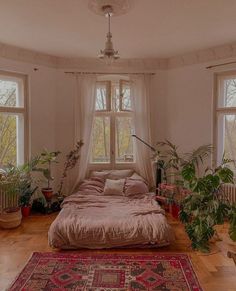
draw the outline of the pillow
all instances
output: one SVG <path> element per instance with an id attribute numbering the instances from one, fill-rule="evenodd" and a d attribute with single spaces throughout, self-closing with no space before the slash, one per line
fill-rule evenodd
<path id="1" fill-rule="evenodd" d="M 125 169 L 123 170 L 111 170 L 108 174 L 107 178 L 113 180 L 117 180 L 126 178 L 131 176 L 134 172 L 134 170 L 130 169 Z"/>
<path id="2" fill-rule="evenodd" d="M 124 187 L 125 179 L 115 180 L 107 179 L 105 183 L 104 191 L 104 195 L 124 195 Z"/>
<path id="3" fill-rule="evenodd" d="M 105 180 L 110 172 L 110 170 L 106 170 L 102 171 L 92 171 L 90 177 L 93 178 L 91 177 L 96 177 L 103 178 Z"/>
<path id="4" fill-rule="evenodd" d="M 149 192 L 149 191 L 148 187 L 144 181 L 140 180 L 136 180 L 129 178 L 127 178 L 125 184 L 125 196 L 130 196 L 140 194 L 144 194 Z"/>
<path id="5" fill-rule="evenodd" d="M 144 182 L 146 182 L 144 178 L 139 175 L 135 172 L 134 172 L 132 176 L 129 177 L 130 179 L 135 180 L 140 180 Z"/>
<path id="6" fill-rule="evenodd" d="M 91 179 L 84 180 L 80 185 L 78 189 L 78 191 L 91 192 L 95 192 L 102 193 L 104 189 L 104 184 L 105 182 L 103 178 L 96 177 L 92 177 Z"/>

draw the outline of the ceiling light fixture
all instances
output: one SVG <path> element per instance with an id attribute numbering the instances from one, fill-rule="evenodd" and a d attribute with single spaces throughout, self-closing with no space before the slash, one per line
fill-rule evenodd
<path id="1" fill-rule="evenodd" d="M 100 51 L 99 58 L 103 60 L 105 60 L 106 63 L 110 64 L 115 60 L 116 60 L 120 58 L 119 55 L 118 50 L 114 50 L 112 39 L 111 26 L 111 18 L 113 14 L 113 9 L 111 5 L 106 5 L 102 7 L 102 10 L 104 14 L 108 19 L 108 28 L 107 39 L 105 43 L 105 49 Z"/>

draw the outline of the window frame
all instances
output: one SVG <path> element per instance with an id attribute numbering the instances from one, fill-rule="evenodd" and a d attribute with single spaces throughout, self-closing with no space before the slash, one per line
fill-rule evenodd
<path id="1" fill-rule="evenodd" d="M 136 166 L 135 151 L 135 143 L 134 146 L 134 162 L 129 162 L 123 163 L 125 162 L 117 163 L 116 160 L 116 117 L 129 117 L 133 118 L 134 114 L 133 110 L 128 110 L 122 109 L 122 99 L 121 101 L 122 96 L 120 96 L 119 105 L 120 112 L 112 109 L 113 104 L 112 87 L 112 83 L 115 80 L 101 80 L 103 81 L 98 80 L 96 84 L 102 84 L 106 83 L 108 91 L 107 98 L 108 106 L 107 110 L 95 110 L 95 117 L 100 116 L 109 116 L 110 120 L 110 163 L 93 163 L 90 158 L 89 166 L 89 170 L 110 169 L 128 169 L 133 168 L 134 170 Z M 122 82 L 130 83 L 128 82 L 130 81 L 120 78 L 116 81 L 119 81 L 119 87 L 120 93 L 122 88 Z"/>
<path id="2" fill-rule="evenodd" d="M 236 107 L 220 107 L 218 106 L 218 102 L 220 94 L 222 94 L 222 88 L 221 83 L 223 83 L 225 79 L 226 80 L 232 77 L 236 79 L 236 70 L 229 70 L 231 71 L 227 71 L 219 72 L 214 74 L 213 105 L 213 146 L 215 150 L 214 149 L 212 164 L 215 168 L 220 163 L 220 159 L 219 154 L 220 156 L 219 150 L 222 154 L 222 145 L 220 149 L 219 140 L 219 126 L 218 121 L 219 117 L 221 114 L 226 115 L 236 115 Z"/>
<path id="3" fill-rule="evenodd" d="M 2 77 L 10 81 L 14 81 L 18 82 L 20 80 L 22 81 L 23 89 L 23 106 L 19 106 L 15 107 L 11 106 L 1 106 L 0 104 L 0 113 L 10 114 L 15 115 L 20 114 L 23 116 L 24 132 L 23 141 L 24 139 L 23 152 L 24 156 L 22 160 L 24 164 L 29 158 L 29 121 L 28 110 L 29 106 L 28 95 L 28 76 L 24 74 L 0 70 L 0 78 Z M 18 156 L 16 160 L 19 160 Z M 22 164 L 17 162 L 17 166 L 18 164 Z"/>

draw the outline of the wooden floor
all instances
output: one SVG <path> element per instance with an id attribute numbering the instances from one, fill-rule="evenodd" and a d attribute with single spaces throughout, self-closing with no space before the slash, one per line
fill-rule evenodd
<path id="1" fill-rule="evenodd" d="M 220 237 L 224 240 L 216 242 L 213 246 L 212 254 L 208 255 L 203 255 L 192 251 L 189 246 L 190 244 L 182 225 L 178 222 L 168 218 L 175 231 L 176 237 L 176 242 L 171 246 L 158 249 L 140 250 L 134 249 L 124 250 L 113 250 L 108 252 L 112 253 L 143 253 L 166 252 L 188 253 L 190 255 L 195 271 L 204 290 L 223 291 L 236 291 L 236 267 L 231 259 L 227 258 L 227 250 L 236 251 L 236 244 L 230 241 L 227 235 L 227 226 L 221 226 L 219 230 Z M 55 218 L 55 214 L 45 216 L 33 216 L 23 219 L 22 225 L 16 229 L 12 230 L 0 230 L 0 291 L 6 290 L 6 289 L 26 263 L 33 251 L 46 252 L 54 251 L 48 246 L 47 239 L 47 235 L 48 229 L 51 223 Z M 78 252 L 89 252 L 100 253 L 109 251 L 83 251 L 79 250 Z"/>

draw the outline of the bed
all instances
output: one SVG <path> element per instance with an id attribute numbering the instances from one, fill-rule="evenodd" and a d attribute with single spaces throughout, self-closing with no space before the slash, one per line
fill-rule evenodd
<path id="1" fill-rule="evenodd" d="M 103 177 L 94 177 L 83 182 L 78 192 L 66 198 L 62 205 L 62 209 L 57 217 L 50 227 L 49 232 L 49 243 L 51 247 L 62 249 L 76 249 L 80 248 L 99 249 L 119 247 L 140 246 L 164 246 L 170 244 L 174 239 L 173 232 L 166 219 L 164 210 L 158 204 L 155 200 L 155 195 L 149 192 L 143 193 L 137 193 L 137 178 L 132 180 L 132 177 L 125 179 L 124 185 L 128 185 L 124 191 L 123 195 L 117 195 L 115 189 L 110 193 L 106 194 L 106 179 Z M 136 187 L 136 192 L 129 187 L 130 184 Z M 133 191 L 132 195 L 124 195 L 130 193 Z"/>

